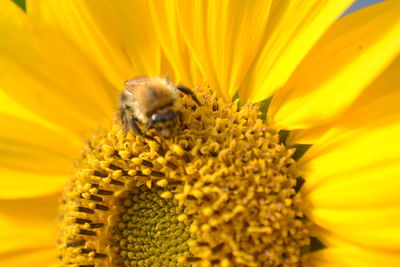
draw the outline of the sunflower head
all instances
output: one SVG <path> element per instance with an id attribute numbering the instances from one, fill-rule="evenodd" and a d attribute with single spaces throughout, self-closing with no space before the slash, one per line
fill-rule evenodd
<path id="1" fill-rule="evenodd" d="M 400 0 L 388 0 L 346 16 L 339 17 L 354 0 L 333 1 L 287 1 L 141 0 L 93 1 L 28 0 L 26 13 L 9 0 L 0 1 L 0 171 L 3 177 L 0 181 L 0 266 L 18 266 L 28 262 L 31 267 L 53 265 L 58 252 L 60 265 L 77 267 L 134 266 L 400 266 L 400 200 L 399 195 L 400 123 L 400 93 L 398 89 L 400 68 Z M 172 123 L 147 132 L 150 137 L 145 139 L 116 122 L 111 126 L 118 96 L 125 80 L 136 75 L 165 76 L 190 87 L 204 87 L 195 92 L 203 105 L 196 105 L 190 97 L 182 96 L 182 125 L 169 132 Z M 60 191 L 64 191 L 57 230 L 54 221 Z M 71 175 L 71 161 L 75 160 L 84 139 L 85 145 Z M 237 95 L 242 102 L 226 101 Z"/>
<path id="2" fill-rule="evenodd" d="M 61 225 L 62 233 L 59 240 L 59 246 L 62 262 L 96 266 L 114 264 L 126 266 L 157 266 L 196 265 L 201 266 L 218 265 L 222 266 L 241 265 L 249 266 L 291 264 L 299 263 L 301 248 L 307 246 L 309 242 L 305 219 L 301 209 L 301 198 L 296 191 L 297 179 L 295 162 L 292 157 L 295 149 L 288 149 L 280 143 L 278 133 L 267 127 L 261 119 L 258 105 L 247 104 L 239 107 L 238 100 L 228 103 L 207 92 L 198 91 L 204 106 L 197 106 L 190 97 L 183 96 L 184 128 L 171 139 L 156 138 L 160 144 L 125 131 L 117 124 L 108 129 L 102 129 L 88 142 L 64 196 Z"/>

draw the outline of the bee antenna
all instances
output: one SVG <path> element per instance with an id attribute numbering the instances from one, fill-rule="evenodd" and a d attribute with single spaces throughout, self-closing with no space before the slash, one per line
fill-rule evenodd
<path id="1" fill-rule="evenodd" d="M 187 95 L 190 95 L 194 102 L 199 106 L 203 106 L 200 102 L 197 97 L 193 92 L 193 91 L 188 88 L 184 86 L 179 85 L 175 87 L 178 88 L 176 89 L 183 93 Z"/>

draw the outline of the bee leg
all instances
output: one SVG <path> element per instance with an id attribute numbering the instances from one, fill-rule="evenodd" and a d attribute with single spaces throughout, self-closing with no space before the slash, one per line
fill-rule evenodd
<path id="1" fill-rule="evenodd" d="M 179 124 L 182 130 L 183 126 L 183 113 L 181 111 L 177 111 L 178 116 Z"/>
<path id="2" fill-rule="evenodd" d="M 193 91 L 188 88 L 184 86 L 176 86 L 177 90 L 178 90 L 183 93 L 187 95 L 190 95 L 191 97 L 198 106 L 202 106 L 202 105 L 199 101 L 195 94 L 194 95 Z"/>
<path id="3" fill-rule="evenodd" d="M 153 126 L 153 122 L 150 120 L 146 126 L 146 129 L 151 129 Z"/>
<path id="4" fill-rule="evenodd" d="M 126 133 L 128 131 L 128 127 L 129 123 L 126 115 L 125 108 L 126 110 L 125 106 L 120 106 L 119 111 L 119 115 L 122 126 L 124 129 Z"/>
<path id="5" fill-rule="evenodd" d="M 132 128 L 135 132 L 137 134 L 143 137 L 143 138 L 151 140 L 156 142 L 159 143 L 154 137 L 150 136 L 143 132 L 142 131 L 137 124 L 134 118 L 131 119 L 131 124 L 130 124 Z"/>

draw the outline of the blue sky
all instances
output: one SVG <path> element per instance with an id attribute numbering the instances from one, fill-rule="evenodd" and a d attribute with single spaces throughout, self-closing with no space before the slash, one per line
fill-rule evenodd
<path id="1" fill-rule="evenodd" d="M 384 0 L 358 0 L 343 14 L 345 15 L 349 13 L 353 12 L 359 9 L 373 4 L 376 3 L 383 1 Z"/>

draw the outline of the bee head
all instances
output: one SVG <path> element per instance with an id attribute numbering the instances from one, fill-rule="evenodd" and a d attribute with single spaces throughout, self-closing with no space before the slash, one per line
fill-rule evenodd
<path id="1" fill-rule="evenodd" d="M 172 110 L 170 110 L 160 113 L 155 113 L 151 115 L 150 120 L 151 125 L 159 132 L 162 137 L 166 138 L 170 138 L 174 131 L 177 127 L 177 112 L 176 112 Z"/>

